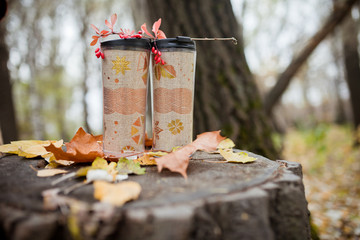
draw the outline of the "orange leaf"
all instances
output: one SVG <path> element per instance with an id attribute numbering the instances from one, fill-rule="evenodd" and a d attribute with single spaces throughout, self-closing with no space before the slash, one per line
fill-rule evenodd
<path id="1" fill-rule="evenodd" d="M 109 33 L 109 31 L 103 30 L 101 31 L 101 35 L 105 35 Z"/>
<path id="2" fill-rule="evenodd" d="M 105 20 L 105 25 L 111 29 L 112 31 L 113 29 L 113 25 L 107 20 Z"/>
<path id="3" fill-rule="evenodd" d="M 211 151 L 215 151 L 220 142 L 226 138 L 220 135 L 220 129 L 219 131 L 207 132 L 197 135 L 197 139 L 191 144 L 195 145 L 197 150 L 202 150 L 210 152 Z"/>
<path id="4" fill-rule="evenodd" d="M 211 132 L 206 132 L 201 134 L 197 136 L 197 139 L 193 142 L 183 147 L 178 150 L 157 159 L 156 160 L 159 173 L 163 168 L 167 168 L 171 171 L 180 173 L 186 180 L 187 176 L 186 172 L 189 162 L 191 154 L 198 150 L 212 151 L 216 150 L 217 147 L 221 141 L 226 138 L 220 135 L 220 131 L 215 131 Z"/>
<path id="5" fill-rule="evenodd" d="M 65 143 L 67 150 L 65 153 L 61 148 L 62 147 L 57 148 L 52 144 L 45 148 L 47 151 L 52 152 L 57 160 L 68 160 L 76 162 L 91 162 L 97 157 L 104 157 L 102 146 L 97 142 L 97 138 L 92 135 L 87 133 L 80 127 L 72 139 L 69 143 Z"/>
<path id="6" fill-rule="evenodd" d="M 189 163 L 190 157 L 191 154 L 196 151 L 196 147 L 191 144 L 189 144 L 185 146 L 176 151 L 159 158 L 156 161 L 158 167 L 158 171 L 161 172 L 163 168 L 167 168 L 171 171 L 180 173 L 187 180 L 187 176 L 186 171 Z"/>
<path id="7" fill-rule="evenodd" d="M 161 21 L 161 17 L 158 21 L 154 22 L 154 23 L 152 27 L 152 31 L 154 32 L 155 36 L 155 38 L 157 38 L 159 27 L 160 29 Z"/>
<path id="8" fill-rule="evenodd" d="M 91 24 L 89 25 L 94 29 L 96 33 L 100 35 L 100 31 L 99 30 L 95 25 Z"/>
<path id="9" fill-rule="evenodd" d="M 114 26 L 117 20 L 117 15 L 115 12 L 111 17 L 111 22 L 112 26 Z"/>
<path id="10" fill-rule="evenodd" d="M 176 77 L 176 72 L 173 66 L 171 65 L 159 65 L 162 66 L 161 75 L 164 77 L 170 78 L 171 79 Z"/>
<path id="11" fill-rule="evenodd" d="M 162 30 L 158 30 L 157 38 L 160 39 L 166 39 L 166 35 L 165 34 Z"/>
<path id="12" fill-rule="evenodd" d="M 153 38 L 155 37 L 148 31 L 146 27 L 146 23 L 144 23 L 141 27 L 142 31 L 150 37 Z"/>
<path id="13" fill-rule="evenodd" d="M 93 46 L 97 43 L 98 39 L 99 38 L 94 39 L 90 44 L 92 46 Z"/>

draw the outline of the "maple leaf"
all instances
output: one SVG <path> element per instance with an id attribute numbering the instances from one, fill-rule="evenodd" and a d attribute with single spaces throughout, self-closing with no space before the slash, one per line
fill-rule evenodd
<path id="1" fill-rule="evenodd" d="M 126 158 L 120 158 L 117 164 L 116 170 L 117 170 L 119 174 L 129 174 L 133 173 L 139 175 L 145 174 L 145 168 L 141 168 L 140 165 L 140 163 L 136 162 L 133 161 Z"/>
<path id="2" fill-rule="evenodd" d="M 190 157 L 195 151 L 199 150 L 210 151 L 214 151 L 222 140 L 225 138 L 220 135 L 220 131 L 215 131 L 211 132 L 206 132 L 201 134 L 197 136 L 197 139 L 193 142 L 177 150 L 157 159 L 156 160 L 159 172 L 161 172 L 163 168 L 167 168 L 171 171 L 180 173 L 186 180 L 187 178 L 186 171 L 189 163 Z"/>
<path id="3" fill-rule="evenodd" d="M 92 162 L 95 158 L 104 156 L 101 144 L 98 143 L 96 138 L 92 135 L 87 133 L 80 127 L 70 142 L 65 144 L 67 150 L 68 151 L 64 152 L 61 147 L 56 147 L 55 145 L 51 144 L 45 148 L 47 151 L 52 152 L 57 160 L 67 160 L 77 162 Z"/>
<path id="4" fill-rule="evenodd" d="M 131 181 L 128 181 L 116 184 L 112 184 L 104 181 L 94 181 L 94 198 L 101 201 L 101 202 L 105 202 L 119 207 L 123 205 L 128 201 L 132 200 L 136 200 L 139 196 L 141 191 L 141 187 L 139 183 Z"/>

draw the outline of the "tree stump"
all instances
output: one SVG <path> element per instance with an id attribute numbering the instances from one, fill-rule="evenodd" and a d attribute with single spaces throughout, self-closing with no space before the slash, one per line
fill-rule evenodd
<path id="1" fill-rule="evenodd" d="M 262 239 L 310 239 L 309 213 L 303 187 L 301 164 L 285 161 L 271 161 L 263 157 L 250 153 L 248 154 L 258 159 L 254 162 L 247 164 L 219 163 L 221 155 L 196 152 L 190 162 L 188 169 L 188 181 L 178 174 L 165 170 L 158 174 L 156 166 L 146 167 L 146 174 L 141 176 L 131 175 L 128 180 L 137 181 L 143 188 L 138 200 L 127 203 L 119 209 L 96 201 L 93 197 L 93 186 L 89 184 L 73 191 L 67 197 L 78 200 L 83 203 L 77 209 L 66 206 L 62 206 L 55 210 L 44 210 L 42 191 L 52 188 L 51 182 L 60 177 L 37 178 L 35 170 L 30 167 L 40 168 L 44 160 L 34 159 L 30 160 L 15 156 L 4 156 L 0 160 L 0 239 L 152 239 L 156 240 L 167 239 Z M 59 187 L 65 187 L 83 181 L 78 179 L 71 179 L 61 183 Z M 68 168 L 75 171 L 80 166 L 79 165 Z"/>

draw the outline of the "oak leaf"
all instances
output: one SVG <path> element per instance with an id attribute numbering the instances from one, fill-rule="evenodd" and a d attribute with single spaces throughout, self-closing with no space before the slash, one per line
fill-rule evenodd
<path id="1" fill-rule="evenodd" d="M 70 142 L 65 144 L 67 150 L 68 151 L 64 152 L 61 147 L 57 147 L 52 144 L 44 148 L 48 151 L 52 152 L 57 160 L 67 160 L 77 162 L 91 162 L 98 157 L 102 157 L 104 156 L 101 144 L 97 142 L 97 138 L 92 135 L 87 133 L 80 127 Z"/>
<path id="2" fill-rule="evenodd" d="M 101 202 L 105 202 L 119 207 L 123 205 L 128 201 L 132 200 L 136 200 L 139 196 L 141 191 L 141 187 L 139 183 L 135 182 L 129 181 L 113 184 L 103 181 L 94 181 L 94 198 L 101 201 Z"/>

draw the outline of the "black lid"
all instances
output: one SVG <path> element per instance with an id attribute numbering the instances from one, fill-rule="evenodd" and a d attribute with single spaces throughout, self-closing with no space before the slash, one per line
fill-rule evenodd
<path id="1" fill-rule="evenodd" d="M 101 46 L 104 47 L 111 47 L 124 46 L 135 47 L 139 47 L 147 49 L 150 49 L 151 47 L 149 39 L 143 38 L 140 39 L 136 38 L 129 38 L 127 39 L 120 39 L 112 40 L 101 42 Z"/>
<path id="2" fill-rule="evenodd" d="M 163 48 L 183 48 L 195 50 L 196 49 L 195 42 L 189 37 L 183 36 L 179 36 L 175 38 L 169 38 L 156 40 L 154 44 L 160 49 Z"/>

